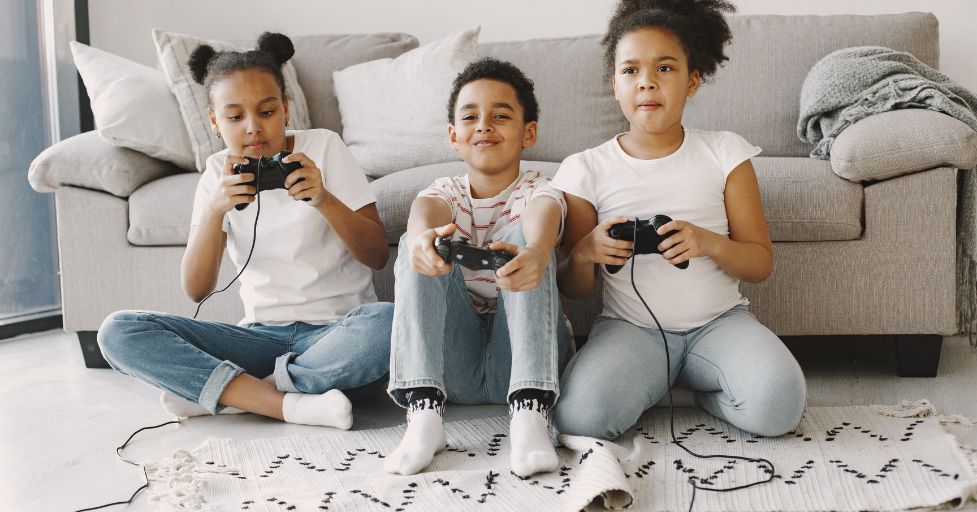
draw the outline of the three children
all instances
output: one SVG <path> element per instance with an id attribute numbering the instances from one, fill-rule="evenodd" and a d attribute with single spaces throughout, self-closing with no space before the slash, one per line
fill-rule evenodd
<path id="1" fill-rule="evenodd" d="M 108 317 L 98 335 L 103 352 L 113 368 L 164 389 L 164 403 L 181 415 L 215 413 L 227 406 L 299 423 L 349 428 L 352 422 L 349 398 L 377 390 L 389 376 L 388 394 L 407 411 L 407 429 L 398 447 L 384 460 L 385 471 L 406 476 L 423 470 L 445 446 L 442 414 L 446 402 L 510 404 L 511 470 L 520 477 L 554 470 L 559 462 L 550 439 L 550 419 L 561 432 L 612 439 L 628 428 L 676 382 L 692 388 L 702 409 L 749 432 L 777 436 L 798 425 L 806 396 L 803 373 L 781 341 L 750 314 L 737 283 L 763 281 L 772 271 L 773 254 L 750 158 L 761 151 L 734 133 L 688 129 L 680 123 L 686 102 L 726 58 L 723 48 L 731 36 L 723 15 L 733 7 L 722 0 L 622 0 L 603 40 L 610 83 L 631 129 L 598 147 L 567 157 L 553 181 L 534 170 L 520 170 L 521 152 L 536 143 L 539 111 L 532 83 L 515 65 L 488 58 L 471 63 L 454 81 L 448 104 L 448 141 L 466 163 L 467 175 L 438 179 L 415 198 L 395 265 L 396 306 L 376 302 L 369 268 L 382 268 L 389 252 L 373 196 L 362 172 L 337 134 L 326 130 L 286 131 L 287 108 L 281 66 L 295 52 L 287 36 L 263 33 L 254 52 L 218 52 L 201 45 L 190 60 L 196 79 L 209 89 L 211 122 L 229 148 L 210 157 L 195 196 L 191 236 L 184 259 L 183 286 L 189 296 L 198 301 L 214 289 L 224 249 L 240 272 L 245 318 L 236 326 L 149 312 L 120 312 Z M 592 294 L 599 273 L 604 283 L 604 309 L 583 349 L 574 356 L 570 330 L 561 309 L 558 290 L 573 298 Z M 303 167 L 287 176 L 284 190 L 262 192 L 260 203 L 236 212 L 233 206 L 257 201 L 253 173 L 236 174 L 231 166 L 282 151 Z M 659 245 L 662 255 L 634 256 L 633 243 L 608 236 L 611 225 L 658 214 L 675 219 L 658 233 L 676 232 Z M 511 254 L 513 259 L 497 270 L 472 270 L 442 259 L 434 247 L 439 237 Z M 601 271 L 605 264 L 626 265 L 618 274 Z M 259 206 L 267 211 L 256 228 Z"/>

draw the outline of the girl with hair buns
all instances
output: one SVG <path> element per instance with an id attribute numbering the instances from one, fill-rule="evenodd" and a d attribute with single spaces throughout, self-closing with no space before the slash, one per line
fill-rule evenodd
<path id="1" fill-rule="evenodd" d="M 162 401 L 167 410 L 180 417 L 240 409 L 294 423 L 350 428 L 352 419 L 350 399 L 382 390 L 388 371 L 392 303 L 376 303 L 371 270 L 383 268 L 388 256 L 386 237 L 367 179 L 338 135 L 326 129 L 287 131 L 288 108 L 282 66 L 295 52 L 291 41 L 283 34 L 263 33 L 253 51 L 219 52 L 204 44 L 195 49 L 189 62 L 195 80 L 207 88 L 211 126 L 228 147 L 209 157 L 194 198 L 190 235 L 182 266 L 182 285 L 188 296 L 198 303 L 215 289 L 225 248 L 240 274 L 240 294 L 246 315 L 237 326 L 152 312 L 120 311 L 106 318 L 97 336 L 104 356 L 113 368 L 164 390 Z M 281 161 L 302 164 L 285 178 L 284 189 L 262 191 L 258 205 L 254 172 L 236 173 L 231 166 L 248 163 L 247 158 L 272 157 L 283 151 L 291 153 Z"/>
<path id="2" fill-rule="evenodd" d="M 748 300 L 739 293 L 739 281 L 760 282 L 769 276 L 773 267 L 773 247 L 766 226 L 755 172 L 750 159 L 761 151 L 736 133 L 689 128 L 681 124 L 685 104 L 727 58 L 723 49 L 732 36 L 723 14 L 736 10 L 729 2 L 718 0 L 645 0 L 620 2 L 602 41 L 610 84 L 631 129 L 603 144 L 566 158 L 552 184 L 566 194 L 568 210 L 558 281 L 561 292 L 575 299 L 593 292 L 598 271 L 603 281 L 603 310 L 584 346 L 570 362 L 561 380 L 562 396 L 553 414 L 556 425 L 563 433 L 613 439 L 635 424 L 643 412 L 661 399 L 674 383 L 694 390 L 697 406 L 745 431 L 766 436 L 785 434 L 799 424 L 806 401 L 805 379 L 797 362 L 779 339 L 747 310 Z M 673 219 L 655 231 L 664 239 L 657 245 L 662 254 L 632 255 L 633 242 L 610 237 L 607 230 L 616 224 L 650 219 L 661 214 Z M 624 265 L 620 272 L 609 273 L 604 265 Z"/>

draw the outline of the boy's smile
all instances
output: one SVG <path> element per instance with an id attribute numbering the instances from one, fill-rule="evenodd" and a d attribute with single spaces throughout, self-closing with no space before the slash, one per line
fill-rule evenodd
<path id="1" fill-rule="evenodd" d="M 459 92 L 456 105 L 454 124 L 449 124 L 449 139 L 452 146 L 467 163 L 471 185 L 485 180 L 503 182 L 507 186 L 519 176 L 519 165 L 522 149 L 531 147 L 536 142 L 536 122 L 526 123 L 524 109 L 518 99 L 515 89 L 507 83 L 489 79 L 479 79 L 466 84 Z M 489 187 L 488 193 L 496 187 Z"/>

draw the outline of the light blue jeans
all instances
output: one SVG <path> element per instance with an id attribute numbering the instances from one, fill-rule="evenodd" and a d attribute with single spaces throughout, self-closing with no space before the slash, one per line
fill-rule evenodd
<path id="1" fill-rule="evenodd" d="M 360 305 L 334 324 L 314 325 L 298 322 L 284 326 L 271 326 L 254 323 L 242 326 L 196 320 L 178 316 L 152 312 L 124 311 L 113 313 L 102 324 L 97 337 L 103 355 L 109 364 L 116 370 L 202 406 L 213 414 L 224 408 L 217 402 L 228 383 L 243 372 L 261 378 L 273 374 L 277 388 L 283 392 L 323 393 L 332 389 L 340 389 L 352 399 L 362 398 L 383 389 L 388 370 L 390 333 L 393 305 L 388 302 Z"/>
<path id="2" fill-rule="evenodd" d="M 571 338 L 564 322 L 555 280 L 555 254 L 548 266 L 543 280 L 535 289 L 518 292 L 500 290 L 495 313 L 481 315 L 475 310 L 459 265 L 455 265 L 450 273 L 435 278 L 415 272 L 410 265 L 410 252 L 404 235 L 401 239 L 395 267 L 395 302 L 388 393 L 399 406 L 406 407 L 403 391 L 411 388 L 428 387 L 439 389 L 450 402 L 469 404 L 505 404 L 513 392 L 529 388 L 559 393 L 559 372 L 571 355 Z M 504 240 L 521 246 L 525 245 L 521 230 L 517 228 Z"/>
<path id="3" fill-rule="evenodd" d="M 601 317 L 595 324 L 587 342 L 570 362 L 562 379 L 563 395 L 554 412 L 554 424 L 562 433 L 609 439 L 614 439 L 636 423 L 642 413 L 663 398 L 669 386 L 677 384 L 695 391 L 696 403 L 707 412 L 747 432 L 767 436 L 781 435 L 795 428 L 801 420 L 806 401 L 805 378 L 797 362 L 779 338 L 757 320 L 744 305 L 739 305 L 702 327 L 682 332 L 666 331 L 671 367 L 672 382 L 667 382 L 666 356 L 661 334 L 657 328 L 642 328 L 624 320 Z"/>

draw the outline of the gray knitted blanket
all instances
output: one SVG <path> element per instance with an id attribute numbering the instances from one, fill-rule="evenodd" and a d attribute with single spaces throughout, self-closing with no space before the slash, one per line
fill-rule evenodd
<path id="1" fill-rule="evenodd" d="M 911 54 L 874 46 L 866 46 L 842 49 L 829 54 L 812 67 L 805 80 L 802 89 L 797 133 L 800 140 L 816 145 L 810 157 L 828 160 L 833 141 L 846 127 L 867 116 L 896 109 L 919 108 L 941 112 L 958 119 L 977 131 L 977 95 L 951 81 L 948 77 L 924 64 Z"/>
<path id="2" fill-rule="evenodd" d="M 977 95 L 953 82 L 946 76 L 924 64 L 911 54 L 873 45 L 842 49 L 829 54 L 812 67 L 802 86 L 797 135 L 801 140 L 815 145 L 810 157 L 828 160 L 834 139 L 846 128 L 862 118 L 879 113 L 898 109 L 915 108 L 934 110 L 956 118 L 977 131 Z M 959 326 L 970 338 L 971 344 L 977 346 L 977 230 L 977 172 L 965 172 L 961 178 L 958 209 L 957 270 L 957 298 Z"/>

